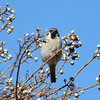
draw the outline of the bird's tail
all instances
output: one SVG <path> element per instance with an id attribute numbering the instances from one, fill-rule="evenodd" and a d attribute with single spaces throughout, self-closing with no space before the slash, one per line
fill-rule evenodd
<path id="1" fill-rule="evenodd" d="M 55 68 L 56 67 L 52 66 L 50 68 L 51 80 L 52 84 L 54 82 L 56 82 L 55 72 Z"/>

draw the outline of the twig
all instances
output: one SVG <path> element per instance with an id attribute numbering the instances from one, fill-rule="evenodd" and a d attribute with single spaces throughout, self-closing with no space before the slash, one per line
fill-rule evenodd
<path id="1" fill-rule="evenodd" d="M 95 56 L 93 56 L 92 59 L 89 60 L 81 69 L 77 72 L 73 78 L 75 78 L 86 66 L 97 57 Z M 64 98 L 65 100 L 65 97 L 70 85 L 71 85 L 72 81 L 71 80 L 65 92 L 63 100 Z"/>

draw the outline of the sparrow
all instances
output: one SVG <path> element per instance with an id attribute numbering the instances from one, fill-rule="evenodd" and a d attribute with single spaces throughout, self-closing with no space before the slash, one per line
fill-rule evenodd
<path id="1" fill-rule="evenodd" d="M 54 55 L 62 46 L 62 42 L 60 38 L 60 36 L 57 29 L 55 28 L 51 28 L 48 33 L 47 33 L 45 38 L 43 39 L 42 43 L 41 52 L 40 50 L 42 61 L 43 59 L 43 62 L 47 61 L 50 57 Z M 58 52 L 60 53 L 56 53 L 58 54 L 55 56 L 49 61 L 47 63 L 50 68 L 51 80 L 52 84 L 54 82 L 56 82 L 55 72 L 55 68 L 57 63 L 60 59 L 62 54 L 62 51 Z"/>

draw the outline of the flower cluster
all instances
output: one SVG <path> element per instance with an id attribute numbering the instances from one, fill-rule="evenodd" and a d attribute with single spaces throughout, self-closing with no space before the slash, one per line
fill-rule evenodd
<path id="1" fill-rule="evenodd" d="M 79 59 L 79 55 L 77 55 L 77 51 L 74 49 L 77 48 L 81 47 L 82 43 L 81 44 L 80 40 L 79 36 L 78 36 L 74 34 L 75 32 L 76 31 L 72 30 L 70 35 L 69 33 L 68 36 L 63 36 L 62 39 L 64 44 L 67 45 L 64 49 L 65 50 L 62 50 L 66 52 L 63 54 L 62 60 L 69 60 L 71 55 L 71 59 L 74 60 L 78 60 Z M 74 65 L 74 62 L 72 61 L 69 63 L 72 65 Z M 71 43 L 68 45 L 66 44 Z"/>
<path id="2" fill-rule="evenodd" d="M 8 92 L 9 89 L 12 93 L 12 90 L 14 90 L 14 87 L 13 86 L 9 86 L 10 83 L 11 85 L 13 78 L 11 77 L 4 82 L 5 86 L 2 92 L 2 95 L 6 95 Z M 3 79 L 6 79 L 6 76 L 3 76 Z"/>
<path id="3" fill-rule="evenodd" d="M 9 9 L 9 5 L 10 4 L 6 3 L 6 9 L 4 10 L 3 11 L 0 5 L 0 12 L 1 10 L 0 17 L 0 21 L 3 23 L 1 28 L 0 31 L 1 33 L 1 31 L 6 29 L 8 34 L 9 34 L 13 31 L 14 27 L 15 26 L 10 26 L 15 18 L 14 14 L 16 14 L 15 11 L 10 8 Z"/>
<path id="4" fill-rule="evenodd" d="M 37 33 L 38 34 L 32 33 L 31 32 L 31 36 L 29 33 L 24 33 L 24 42 L 21 38 L 17 40 L 22 50 L 22 47 L 24 51 L 24 49 L 28 44 L 32 44 L 32 41 L 34 41 L 33 44 L 34 42 L 37 49 L 40 48 L 41 48 L 42 44 L 41 43 L 41 39 L 40 41 L 39 35 L 40 29 L 38 28 L 36 29 Z M 34 45 L 31 45 L 31 46 L 27 48 L 25 52 L 26 52 L 25 55 L 27 55 L 28 58 L 31 58 L 35 60 L 33 61 L 36 62 L 38 61 L 38 57 L 35 57 L 33 58 L 32 53 L 34 50 L 32 52 L 31 47 Z"/>
<path id="5" fill-rule="evenodd" d="M 100 44 L 98 44 L 97 47 L 99 49 L 95 50 L 95 53 L 97 57 L 99 61 L 100 59 Z"/>
<path id="6" fill-rule="evenodd" d="M 74 96 L 74 100 L 78 100 L 79 97 L 81 93 L 85 93 L 83 92 L 85 91 L 80 91 L 80 93 L 78 92 L 77 92 L 72 96 Z"/>
<path id="7" fill-rule="evenodd" d="M 96 81 L 100 83 L 100 75 L 99 73 L 99 77 L 96 77 Z M 98 89 L 100 92 L 100 85 L 99 83 Z"/>
<path id="8" fill-rule="evenodd" d="M 3 60 L 5 63 L 7 60 L 11 60 L 12 59 L 12 55 L 10 54 L 8 54 L 8 50 L 6 49 L 4 49 L 5 42 L 3 41 L 1 41 L 0 44 L 0 57 L 4 59 Z M 1 64 L 1 60 L 0 62 Z"/>

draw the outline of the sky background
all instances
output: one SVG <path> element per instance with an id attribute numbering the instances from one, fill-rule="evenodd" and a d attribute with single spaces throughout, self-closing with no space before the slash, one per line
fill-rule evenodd
<path id="1" fill-rule="evenodd" d="M 73 66 L 72 66 L 68 63 L 67 62 L 63 68 L 64 72 L 64 74 L 62 75 L 58 75 L 57 81 L 59 81 L 53 85 L 57 88 L 64 85 L 63 78 L 69 79 L 69 77 L 74 76 L 77 71 L 87 62 L 92 58 L 94 52 L 97 48 L 97 44 L 100 44 L 100 0 L 0 0 L 0 6 L 2 6 L 2 8 L 5 8 L 5 4 L 8 2 L 9 3 L 11 8 L 15 10 L 16 13 L 14 23 L 13 21 L 14 30 L 11 34 L 7 35 L 6 31 L 2 31 L 0 34 L 0 42 L 1 40 L 6 42 L 6 44 L 5 48 L 7 48 L 12 55 L 16 55 L 14 53 L 14 49 L 18 50 L 18 46 L 17 39 L 22 38 L 23 40 L 23 33 L 27 33 L 31 34 L 32 32 L 36 33 L 36 29 L 38 26 L 41 30 L 41 34 L 47 27 L 52 28 L 50 27 L 55 27 L 57 28 L 59 32 L 61 37 L 68 34 L 73 29 L 74 29 L 76 34 L 80 37 L 82 43 L 82 47 L 81 48 L 77 50 L 79 55 L 80 55 L 80 59 L 77 61 L 75 61 L 75 65 Z M 84 70 L 76 77 L 75 82 L 79 86 L 84 88 L 89 86 L 95 84 L 96 82 L 95 78 L 99 76 L 97 75 L 100 74 L 100 61 L 96 59 L 95 59 Z M 79 100 L 99 100 L 100 98 L 100 92 L 96 87 L 93 88 L 83 92 L 85 93 L 79 97 Z M 0 69 L 6 68 L 11 63 L 9 62 L 3 65 L 2 64 Z M 27 69 L 31 69 L 29 73 L 32 73 L 32 66 Z M 40 58 L 40 53 L 33 56 L 39 56 Z M 42 62 L 41 57 L 40 59 L 39 58 L 41 64 Z M 59 64 L 57 66 L 59 69 Z M 13 61 L 14 60 L 10 61 L 13 62 Z M 25 68 L 22 69 L 25 70 Z M 70 99 L 73 100 L 73 99 L 74 98 Z M 38 63 L 37 66 L 39 65 Z"/>

